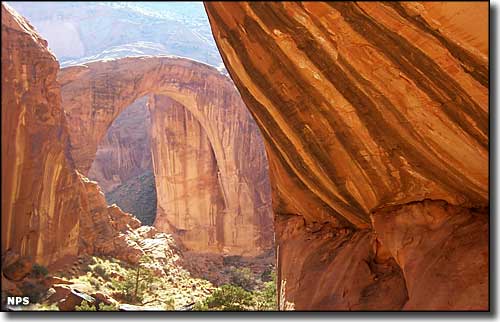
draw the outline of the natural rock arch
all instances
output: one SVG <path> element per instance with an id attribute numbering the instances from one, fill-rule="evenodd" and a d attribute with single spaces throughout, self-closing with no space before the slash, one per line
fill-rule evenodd
<path id="1" fill-rule="evenodd" d="M 62 99 L 69 130 L 71 145 L 71 154 L 75 162 L 76 168 L 84 174 L 88 172 L 100 141 L 105 134 L 107 129 L 120 112 L 138 98 L 151 93 L 150 108 L 154 108 L 155 97 L 168 96 L 171 104 L 175 104 L 185 107 L 200 124 L 210 143 L 216 160 L 218 181 L 224 202 L 224 216 L 222 229 L 225 237 L 219 238 L 218 250 L 230 253 L 254 255 L 272 246 L 272 228 L 269 196 L 264 193 L 270 191 L 265 173 L 267 168 L 264 148 L 257 128 L 230 79 L 223 75 L 214 68 L 188 59 L 172 57 L 137 57 L 95 62 L 84 65 L 65 68 L 60 71 L 58 79 L 61 84 Z M 175 220 L 170 212 L 157 217 L 156 224 L 160 229 L 183 230 L 189 229 L 179 220 Z M 158 196 L 158 209 L 169 209 Z M 203 245 L 195 245 L 200 252 L 208 249 Z M 157 181 L 157 186 L 163 183 Z M 244 207 L 240 206 L 243 201 Z"/>

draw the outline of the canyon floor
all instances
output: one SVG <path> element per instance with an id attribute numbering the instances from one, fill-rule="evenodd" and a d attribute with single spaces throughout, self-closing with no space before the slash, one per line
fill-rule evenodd
<path id="1" fill-rule="evenodd" d="M 14 259 L 12 265 L 6 267 L 6 271 L 14 274 L 3 274 L 2 279 L 3 288 L 2 297 L 30 295 L 30 306 L 8 306 L 3 309 L 15 311 L 19 310 L 66 311 L 149 311 L 176 311 L 206 310 L 206 302 L 215 292 L 229 286 L 239 290 L 245 290 L 251 298 L 241 310 L 271 310 L 276 308 L 275 300 L 274 257 L 272 253 L 255 258 L 247 258 L 239 256 L 224 256 L 215 254 L 190 252 L 179 249 L 171 235 L 163 233 L 155 233 L 154 227 L 142 226 L 133 232 L 129 237 L 144 252 L 136 265 L 108 256 L 83 255 L 78 257 L 66 257 L 52 264 L 48 267 Z M 209 310 L 222 310 L 227 309 L 220 305 Z M 271 296 L 263 294 L 270 291 Z"/>

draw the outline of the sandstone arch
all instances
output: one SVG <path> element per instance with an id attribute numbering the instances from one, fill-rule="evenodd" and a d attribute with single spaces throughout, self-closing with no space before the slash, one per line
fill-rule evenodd
<path id="1" fill-rule="evenodd" d="M 150 110 L 161 96 L 169 97 L 165 104 L 177 105 L 187 109 L 199 123 L 207 137 L 214 154 L 217 170 L 213 175 L 217 178 L 222 196 L 224 219 L 220 221 L 224 237 L 219 234 L 218 250 L 238 254 L 255 255 L 272 245 L 272 229 L 269 198 L 262 191 L 268 191 L 267 180 L 262 174 L 266 167 L 266 156 L 256 127 L 231 81 L 211 66 L 181 58 L 169 57 L 141 57 L 96 62 L 65 68 L 60 71 L 58 78 L 61 84 L 62 101 L 70 131 L 71 153 L 78 171 L 87 174 L 99 144 L 107 129 L 120 112 L 138 98 L 149 94 L 154 95 L 150 102 Z M 174 231 L 189 230 L 184 217 L 186 213 L 176 214 L 171 211 L 159 215 L 155 223 L 157 227 Z M 198 250 L 208 250 L 207 246 L 191 242 L 197 237 L 193 234 L 190 244 Z M 174 209 L 162 202 L 162 197 L 158 195 L 158 209 Z M 162 160 L 158 157 L 154 165 L 156 173 Z M 251 161 L 240 159 L 247 156 Z M 165 183 L 157 182 L 157 187 Z M 207 203 L 207 215 L 210 211 Z"/>

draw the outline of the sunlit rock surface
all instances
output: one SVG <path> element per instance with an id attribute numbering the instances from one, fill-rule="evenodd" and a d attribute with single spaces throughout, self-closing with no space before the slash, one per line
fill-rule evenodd
<path id="1" fill-rule="evenodd" d="M 487 309 L 488 199 L 488 3 L 353 2 L 255 3 L 225 3 L 207 2 L 205 5 L 216 41 L 230 74 L 263 134 L 269 159 L 275 221 L 280 284 L 280 305 L 282 309 L 380 309 L 380 293 L 386 294 L 385 309 Z M 373 268 L 374 255 L 372 248 L 388 265 Z M 406 215 L 388 207 L 410 205 Z M 434 223 L 429 217 L 439 216 L 442 223 Z M 400 289 L 403 276 L 407 290 Z M 310 226 L 319 227 L 308 232 Z"/>
<path id="2" fill-rule="evenodd" d="M 64 256 L 78 254 L 79 218 L 81 213 L 86 211 L 81 192 L 82 188 L 79 176 L 72 166 L 67 143 L 69 139 L 66 129 L 64 116 L 60 100 L 60 89 L 56 80 L 59 65 L 55 58 L 47 49 L 47 42 L 36 33 L 28 22 L 9 7 L 2 3 L 2 129 L 1 133 L 2 145 L 2 254 L 8 251 L 24 256 L 29 256 L 35 261 L 45 264 Z"/>

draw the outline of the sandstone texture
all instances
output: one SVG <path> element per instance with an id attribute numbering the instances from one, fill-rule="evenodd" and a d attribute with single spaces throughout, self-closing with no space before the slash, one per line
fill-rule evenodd
<path id="1" fill-rule="evenodd" d="M 105 192 L 107 204 L 116 204 L 125 212 L 131 213 L 139 219 L 143 225 L 152 226 L 156 217 L 157 207 L 157 196 L 154 173 L 150 170 L 129 179 L 110 192 Z"/>
<path id="2" fill-rule="evenodd" d="M 98 145 L 104 137 L 109 126 L 127 106 L 145 95 L 150 95 L 149 111 L 151 115 L 151 127 L 153 163 L 158 199 L 158 213 L 154 224 L 160 231 L 174 232 L 189 249 L 200 251 L 213 251 L 237 254 L 254 255 L 270 248 L 273 242 L 269 187 L 264 147 L 258 129 L 244 105 L 231 80 L 212 67 L 182 58 L 170 57 L 139 57 L 96 62 L 62 69 L 58 77 L 62 87 L 62 99 L 70 132 L 71 154 L 79 171 L 87 174 L 96 155 Z"/>
<path id="3" fill-rule="evenodd" d="M 118 206 L 108 206 L 102 192 L 96 183 L 83 176 L 76 169 L 70 152 L 70 144 L 64 112 L 61 106 L 60 86 L 56 79 L 59 66 L 55 58 L 47 49 L 47 43 L 36 33 L 28 22 L 7 5 L 2 2 L 2 202 L 2 257 L 5 269 L 2 276 L 12 280 L 22 279 L 30 270 L 33 263 L 49 266 L 82 253 L 111 255 L 129 262 L 137 262 L 144 251 L 130 239 L 129 233 L 140 226 L 140 222 L 133 216 L 123 212 Z"/>
<path id="4" fill-rule="evenodd" d="M 488 3 L 367 2 L 239 3 L 206 2 L 206 8 L 217 44 L 229 73 L 262 132 L 269 160 L 275 222 L 281 309 L 392 309 L 445 310 L 488 309 L 488 80 Z M 381 307 L 380 294 L 386 294 L 384 303 Z"/>
<path id="5" fill-rule="evenodd" d="M 68 144 L 69 140 L 60 99 L 60 89 L 56 79 L 59 65 L 54 56 L 47 49 L 47 42 L 38 35 L 30 24 L 7 5 L 2 2 L 2 129 L 1 133 L 2 145 L 2 253 L 11 252 L 23 256 L 29 256 L 34 261 L 45 264 L 64 256 L 77 254 L 79 238 L 79 216 L 84 210 L 81 182 L 69 156 Z"/>

